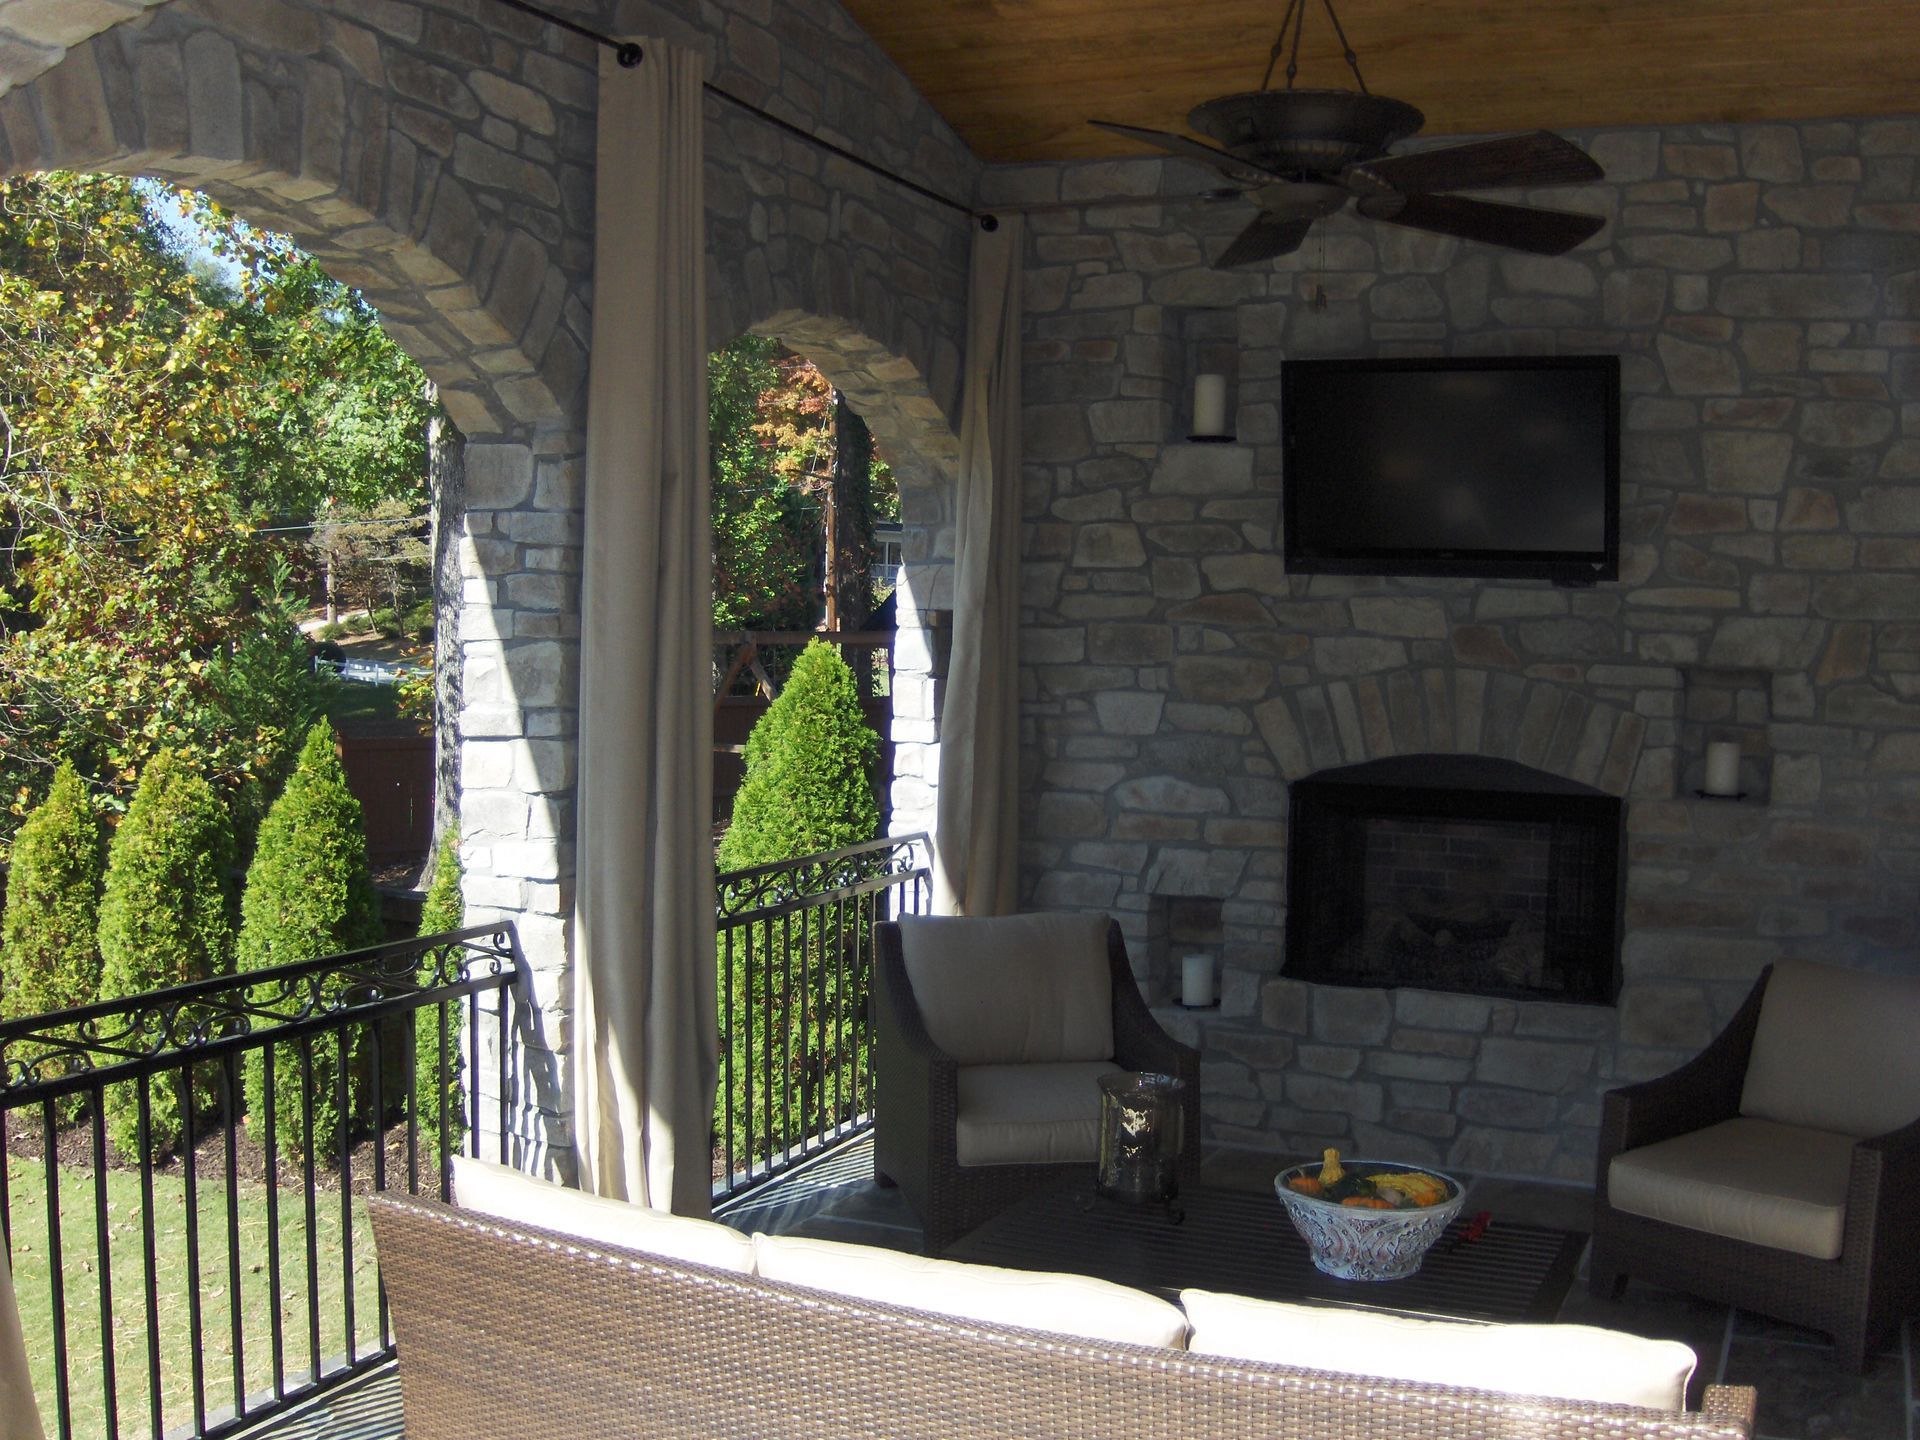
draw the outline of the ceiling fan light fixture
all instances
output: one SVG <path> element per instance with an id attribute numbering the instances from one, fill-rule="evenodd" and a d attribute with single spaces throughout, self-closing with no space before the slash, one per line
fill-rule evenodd
<path id="1" fill-rule="evenodd" d="M 1340 211 L 1354 197 L 1362 218 L 1538 254 L 1561 254 L 1590 238 L 1604 223 L 1601 218 L 1470 199 L 1451 192 L 1579 184 L 1605 178 L 1600 166 L 1571 142 L 1544 130 L 1391 157 L 1388 148 L 1420 131 L 1426 118 L 1413 104 L 1369 92 L 1331 0 L 1322 0 L 1357 86 L 1355 90 L 1296 88 L 1300 40 L 1309 0 L 1289 0 L 1260 89 L 1215 97 L 1192 108 L 1189 126 L 1213 143 L 1139 126 L 1093 121 L 1096 125 L 1184 160 L 1210 166 L 1259 206 L 1257 217 L 1213 261 L 1216 268 L 1266 262 L 1297 250 L 1311 224 Z M 1282 55 L 1287 57 L 1284 89 L 1270 88 Z"/>

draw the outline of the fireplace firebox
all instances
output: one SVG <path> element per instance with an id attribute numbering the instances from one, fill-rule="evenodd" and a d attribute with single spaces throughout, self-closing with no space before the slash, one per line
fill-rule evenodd
<path id="1" fill-rule="evenodd" d="M 1285 973 L 1302 980 L 1356 986 L 1403 987 L 1566 1002 L 1613 1004 L 1618 993 L 1623 803 L 1602 791 L 1503 759 L 1419 754 L 1319 772 L 1292 785 Z"/>

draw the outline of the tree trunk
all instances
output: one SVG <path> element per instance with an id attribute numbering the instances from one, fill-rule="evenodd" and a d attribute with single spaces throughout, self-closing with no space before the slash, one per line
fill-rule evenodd
<path id="1" fill-rule="evenodd" d="M 436 784 L 432 840 L 419 885 L 428 886 L 444 835 L 457 826 L 459 810 L 459 721 L 462 687 L 460 624 L 463 588 L 457 544 L 465 504 L 464 438 L 442 411 L 430 422 L 428 434 L 433 606 L 435 619 L 433 720 L 435 743 Z"/>
<path id="2" fill-rule="evenodd" d="M 871 585 L 869 577 L 872 550 L 869 488 L 873 443 L 865 423 L 836 390 L 834 401 L 835 445 L 828 506 L 829 532 L 827 537 L 828 627 L 853 632 L 865 628 L 871 611 Z"/>

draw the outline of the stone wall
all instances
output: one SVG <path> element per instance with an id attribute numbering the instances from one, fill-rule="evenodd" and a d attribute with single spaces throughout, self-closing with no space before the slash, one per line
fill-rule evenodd
<path id="1" fill-rule="evenodd" d="M 1467 1169 L 1588 1180 L 1601 1091 L 1670 1068 L 1710 1039 L 1768 960 L 1787 955 L 1881 970 L 1920 970 L 1913 951 L 1920 816 L 1920 121 L 1887 120 L 1575 134 L 1608 169 L 1606 184 L 1531 197 L 1607 216 L 1607 229 L 1568 258 L 1532 258 L 1345 217 L 1320 224 L 1297 256 L 1227 273 L 1205 268 L 1250 211 L 1184 198 L 1206 180 L 1189 166 L 1149 161 L 1009 169 L 988 176 L 990 199 L 1080 203 L 1034 213 L 1027 259 L 1026 510 L 1022 652 L 1024 893 L 1033 905 L 1107 909 L 1121 916 L 1148 986 L 1165 993 L 1169 949 L 1212 948 L 1224 963 L 1218 1012 L 1163 1012 L 1203 1049 L 1206 1126 L 1213 1141 L 1294 1152 L 1332 1143 Z M 1495 753 L 1627 796 L 1630 840 L 1623 989 L 1617 1009 L 1305 986 L 1283 971 L 1288 782 L 1314 770 L 1398 753 Z M 1286 357 L 1619 353 L 1623 364 L 1622 579 L 1584 591 L 1510 582 L 1287 576 L 1280 557 L 1278 366 Z M 1187 394 L 1195 368 L 1233 371 L 1237 445 L 1186 445 Z M 1745 803 L 1694 799 L 1708 733 L 1742 740 Z"/>

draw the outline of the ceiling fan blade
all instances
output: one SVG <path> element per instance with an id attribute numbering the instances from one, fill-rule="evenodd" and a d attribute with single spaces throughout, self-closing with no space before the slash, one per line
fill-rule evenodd
<path id="1" fill-rule="evenodd" d="M 1569 251 L 1600 230 L 1606 221 L 1601 216 L 1503 204 L 1449 195 L 1364 196 L 1357 205 L 1358 212 L 1368 218 L 1542 255 L 1558 255 Z"/>
<path id="2" fill-rule="evenodd" d="M 1093 119 L 1090 124 L 1107 131 L 1160 149 L 1181 158 L 1209 165 L 1230 178 L 1248 185 L 1263 183 L 1279 177 L 1278 173 L 1196 140 L 1168 132 Z"/>
<path id="3" fill-rule="evenodd" d="M 1262 212 L 1242 231 L 1213 263 L 1213 268 L 1224 269 L 1271 259 L 1296 251 L 1304 240 L 1312 223 L 1310 219 L 1293 219 L 1273 216 Z"/>
<path id="4" fill-rule="evenodd" d="M 1358 181 L 1364 192 L 1380 185 L 1404 193 L 1411 193 L 1581 184 L 1604 179 L 1604 169 L 1579 147 L 1551 132 L 1542 131 L 1369 161 L 1350 168 L 1348 180 Z"/>

